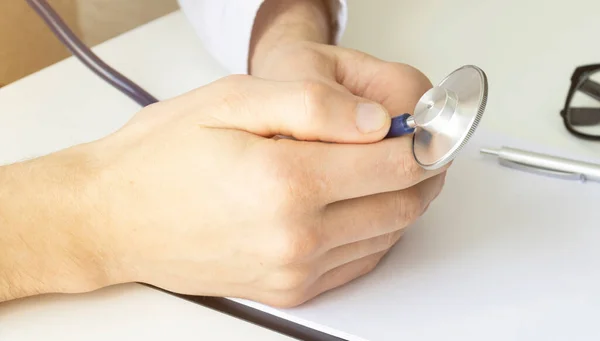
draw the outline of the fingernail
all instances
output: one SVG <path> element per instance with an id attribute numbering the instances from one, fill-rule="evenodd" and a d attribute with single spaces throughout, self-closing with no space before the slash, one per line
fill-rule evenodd
<path id="1" fill-rule="evenodd" d="M 386 122 L 388 114 L 383 110 L 381 106 L 371 103 L 360 103 L 357 108 L 356 125 L 359 131 L 363 133 L 369 133 L 377 131 L 383 128 Z"/>

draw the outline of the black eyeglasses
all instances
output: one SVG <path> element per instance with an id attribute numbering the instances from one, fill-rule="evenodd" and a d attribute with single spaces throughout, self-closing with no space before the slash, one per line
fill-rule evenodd
<path id="1" fill-rule="evenodd" d="M 571 85 L 566 99 L 564 108 L 560 112 L 567 130 L 572 134 L 580 138 L 600 141 L 600 64 L 591 64 L 577 67 L 571 76 Z"/>

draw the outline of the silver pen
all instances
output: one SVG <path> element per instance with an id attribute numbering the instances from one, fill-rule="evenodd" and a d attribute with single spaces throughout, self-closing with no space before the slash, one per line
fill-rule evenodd
<path id="1" fill-rule="evenodd" d="M 596 164 L 568 159 L 544 154 L 507 147 L 502 147 L 499 149 L 490 149 L 486 148 L 482 149 L 480 153 L 497 156 L 500 164 L 508 167 L 539 174 L 573 180 L 578 180 L 583 182 L 588 181 L 600 182 L 600 164 Z"/>

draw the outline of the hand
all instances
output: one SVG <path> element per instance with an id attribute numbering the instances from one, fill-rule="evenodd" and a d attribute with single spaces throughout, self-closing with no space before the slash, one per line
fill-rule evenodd
<path id="1" fill-rule="evenodd" d="M 310 81 L 326 84 L 340 91 L 382 104 L 392 117 L 407 113 L 412 113 L 419 99 L 432 85 L 425 75 L 415 68 L 405 64 L 384 61 L 360 51 L 330 45 L 331 30 L 329 16 L 325 0 L 266 0 L 258 13 L 256 22 L 252 35 L 249 63 L 249 70 L 252 75 L 266 79 L 282 81 Z M 405 141 L 408 137 L 401 137 L 399 141 L 408 148 L 404 153 L 410 154 L 410 144 Z M 437 177 L 438 183 L 442 186 L 446 173 L 444 169 Z M 431 191 L 438 193 L 442 189 L 431 187 Z M 329 116 L 338 113 L 324 113 Z"/>
<path id="2" fill-rule="evenodd" d="M 309 80 L 323 83 L 338 89 L 381 104 L 389 111 L 392 117 L 412 112 L 419 99 L 432 85 L 425 75 L 418 70 L 406 64 L 383 61 L 365 53 L 350 49 L 307 41 L 294 41 L 279 44 L 269 47 L 268 53 L 261 53 L 257 52 L 252 60 L 251 70 L 253 75 L 261 78 L 282 81 L 296 81 Z"/>
<path id="3" fill-rule="evenodd" d="M 389 127 L 390 117 L 381 106 L 317 82 L 280 82 L 259 80 L 235 75 L 183 96 L 145 108 L 119 131 L 87 147 L 95 159 L 95 196 L 100 199 L 95 207 L 109 222 L 93 235 L 106 234 L 110 242 L 101 249 L 111 251 L 104 258 L 114 260 L 114 282 L 146 282 L 178 293 L 246 298 L 275 306 L 294 306 L 370 272 L 400 236 L 403 228 L 415 220 L 439 192 L 444 179 L 434 176 L 443 171 L 427 172 L 416 164 L 410 152 L 410 139 L 381 140 Z M 270 138 L 278 134 L 293 136 L 296 140 Z M 346 141 L 342 144 L 314 142 L 319 141 Z"/>
<path id="4" fill-rule="evenodd" d="M 251 38 L 248 68 L 252 75 L 271 80 L 290 81 L 310 80 L 324 83 L 341 90 L 380 103 L 386 107 L 393 117 L 413 111 L 418 99 L 433 86 L 425 75 L 418 70 L 406 64 L 383 61 L 363 52 L 332 45 L 331 9 L 328 5 L 337 1 L 321 0 L 265 0 L 257 15 Z"/>

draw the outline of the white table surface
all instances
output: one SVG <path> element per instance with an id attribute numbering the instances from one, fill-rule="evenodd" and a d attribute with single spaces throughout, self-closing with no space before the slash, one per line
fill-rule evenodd
<path id="1" fill-rule="evenodd" d="M 502 1 L 460 0 L 451 1 L 433 0 L 405 1 L 383 0 L 366 1 L 350 0 L 350 21 L 342 45 L 369 52 L 384 59 L 406 62 L 423 70 L 435 83 L 452 70 L 464 64 L 477 64 L 485 70 L 490 80 L 490 96 L 483 126 L 519 138 L 583 154 L 596 155 L 600 154 L 600 144 L 576 139 L 565 132 L 559 114 L 569 84 L 569 77 L 575 66 L 600 61 L 600 46 L 597 42 L 599 1 L 577 0 L 555 3 L 540 0 Z M 108 288 L 84 295 L 36 297 L 0 304 L 0 341 L 54 340 L 105 340 L 136 339 L 153 340 L 174 339 L 183 340 L 202 339 L 287 340 L 283 336 L 200 306 L 136 284 Z M 120 127 L 139 109 L 137 105 L 92 74 L 72 57 L 0 90 L 0 164 L 40 155 L 100 137 Z M 98 46 L 95 50 L 105 61 L 135 81 L 160 99 L 171 97 L 221 77 L 226 73 L 207 54 L 181 13 L 176 12 Z"/>

